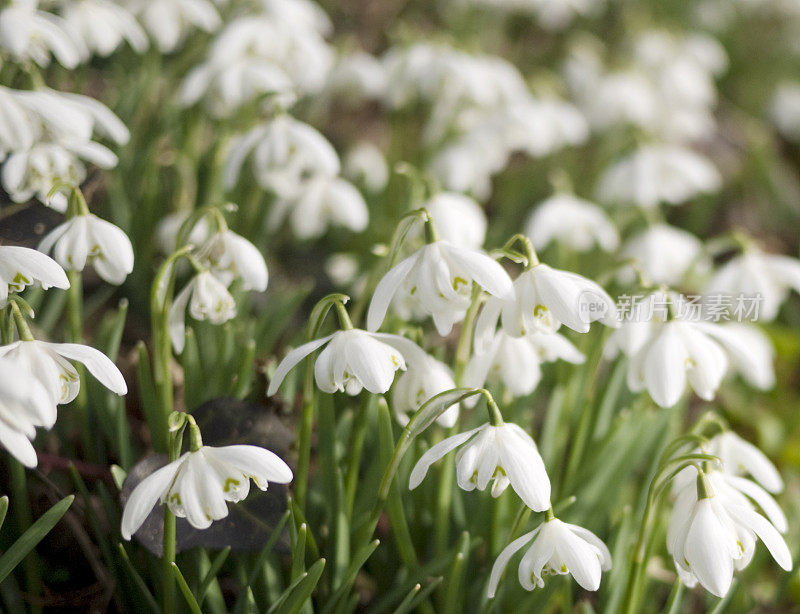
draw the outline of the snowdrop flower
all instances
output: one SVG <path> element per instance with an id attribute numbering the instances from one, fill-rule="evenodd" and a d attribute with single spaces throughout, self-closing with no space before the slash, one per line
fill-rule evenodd
<path id="1" fill-rule="evenodd" d="M 614 251 L 617 247 L 620 239 L 616 228 L 608 217 L 597 205 L 567 193 L 557 193 L 539 204 L 529 217 L 525 233 L 530 237 L 536 249 L 543 249 L 552 241 L 557 241 L 579 252 L 589 251 L 595 244 L 605 251 Z"/>
<path id="2" fill-rule="evenodd" d="M 712 438 L 705 447 L 707 453 L 716 456 L 720 459 L 723 471 L 734 476 L 738 476 L 748 474 L 768 491 L 776 494 L 783 490 L 783 480 L 775 467 L 761 450 L 732 431 L 725 431 Z"/>
<path id="3" fill-rule="evenodd" d="M 800 260 L 786 256 L 769 254 L 753 246 L 749 246 L 742 254 L 734 258 L 720 268 L 709 282 L 705 294 L 715 295 L 749 297 L 758 299 L 758 318 L 767 321 L 773 320 L 778 314 L 780 306 L 792 289 L 800 293 Z"/>
<path id="4" fill-rule="evenodd" d="M 156 230 L 156 241 L 162 253 L 169 255 L 177 248 L 177 236 L 183 224 L 188 218 L 191 213 L 190 211 L 178 211 L 169 214 L 162 218 L 158 223 Z M 188 243 L 194 245 L 200 245 L 206 242 L 211 235 L 212 231 L 211 225 L 208 219 L 204 216 L 197 221 L 190 231 L 187 240 Z"/>
<path id="5" fill-rule="evenodd" d="M 706 401 L 712 400 L 728 368 L 728 360 L 725 350 L 706 332 L 714 324 L 674 319 L 663 323 L 657 322 L 649 339 L 630 360 L 628 372 L 628 386 L 634 393 L 645 389 L 660 407 L 671 407 L 680 399 L 688 382 L 697 394 Z"/>
<path id="6" fill-rule="evenodd" d="M 454 449 L 461 447 L 456 457 L 457 480 L 459 487 L 467 491 L 477 489 L 483 491 L 492 482 L 491 495 L 496 498 L 510 485 L 526 505 L 535 511 L 543 511 L 549 508 L 551 486 L 543 461 L 533 440 L 521 427 L 511 423 L 501 423 L 497 425 L 486 423 L 480 427 L 449 437 L 433 446 L 423 454 L 412 470 L 409 480 L 409 488 L 413 490 L 422 482 L 432 464 Z"/>
<path id="7" fill-rule="evenodd" d="M 325 175 L 318 175 L 301 183 L 296 187 L 300 190 L 292 196 L 282 198 L 274 203 L 269 216 L 270 226 L 275 230 L 288 216 L 294 234 L 301 239 L 313 239 L 322 236 L 330 225 L 341 226 L 353 232 L 361 232 L 367 228 L 369 216 L 367 206 L 362 195 L 353 185 L 341 178 Z"/>
<path id="8" fill-rule="evenodd" d="M 204 243 L 199 246 L 195 254 L 198 259 L 207 266 L 217 279 L 227 286 L 235 279 L 241 279 L 243 290 L 266 291 L 268 280 L 268 272 L 266 263 L 260 251 L 253 244 L 243 237 L 229 230 L 225 229 L 212 234 Z"/>
<path id="9" fill-rule="evenodd" d="M 18 61 L 23 62 L 31 60 L 43 68 L 49 65 L 51 53 L 65 68 L 73 69 L 79 64 L 85 52 L 82 42 L 72 31 L 63 19 L 50 13 L 38 9 L 38 0 L 17 0 L 0 10 L 0 46 Z"/>
<path id="10" fill-rule="evenodd" d="M 14 458 L 27 467 L 32 468 L 37 465 L 37 456 L 31 442 L 35 437 L 36 427 L 51 428 L 55 423 L 57 414 L 55 405 L 43 384 L 35 379 L 31 379 L 30 374 L 12 360 L 3 357 L 0 361 L 0 443 Z"/>
<path id="11" fill-rule="evenodd" d="M 378 193 L 385 188 L 389 180 L 389 171 L 385 157 L 378 147 L 367 141 L 361 141 L 349 150 L 344 160 L 343 173 L 349 179 L 364 186 L 369 192 Z"/>
<path id="12" fill-rule="evenodd" d="M 168 319 L 169 334 L 174 348 L 177 353 L 182 353 L 185 342 L 185 318 L 187 306 L 192 317 L 197 320 L 206 320 L 215 325 L 222 324 L 236 316 L 236 303 L 224 284 L 216 278 L 211 271 L 206 270 L 196 274 L 192 279 L 175 298 L 169 310 Z"/>
<path id="13" fill-rule="evenodd" d="M 65 4 L 63 15 L 68 29 L 79 34 L 85 44 L 83 61 L 88 60 L 91 51 L 102 57 L 107 57 L 112 53 L 126 40 L 137 53 L 143 53 L 148 48 L 148 41 L 145 32 L 127 9 L 109 0 L 79 0 Z"/>
<path id="14" fill-rule="evenodd" d="M 41 383 L 46 390 L 53 406 L 71 402 L 78 394 L 80 387 L 80 381 L 78 373 L 70 362 L 72 360 L 82 363 L 93 376 L 108 389 L 119 395 L 127 394 L 127 386 L 121 373 L 110 359 L 97 349 L 85 345 L 69 343 L 52 343 L 34 340 L 22 340 L 0 347 L 0 357 L 4 357 L 24 369 L 27 374 L 27 380 L 33 379 Z"/>
<path id="15" fill-rule="evenodd" d="M 258 126 L 233 140 L 225 166 L 224 177 L 225 186 L 230 189 L 239 181 L 242 168 L 248 156 L 253 155 L 253 169 L 256 180 L 261 186 L 285 198 L 297 196 L 302 190 L 304 182 L 308 177 L 320 175 L 335 176 L 340 172 L 340 163 L 337 153 L 325 137 L 314 128 L 287 115 L 281 115 L 266 123 Z"/>
<path id="16" fill-rule="evenodd" d="M 479 199 L 488 199 L 492 189 L 492 176 L 505 166 L 509 157 L 508 149 L 502 139 L 490 129 L 468 133 L 443 148 L 435 155 L 428 168 L 432 175 L 440 181 L 444 188 L 450 191 L 469 194 Z"/>
<path id="17" fill-rule="evenodd" d="M 489 599 L 494 597 L 501 577 L 512 556 L 518 551 L 530 543 L 530 547 L 523 556 L 518 569 L 518 577 L 521 585 L 528 591 L 544 586 L 544 577 L 550 575 L 562 575 L 571 574 L 577 583 L 586 590 L 595 591 L 599 589 L 602 572 L 610 570 L 612 565 L 610 551 L 596 535 L 582 527 L 564 522 L 551 516 L 537 528 L 511 542 L 499 555 L 493 566 L 490 578 L 488 592 Z"/>
<path id="18" fill-rule="evenodd" d="M 290 351 L 278 366 L 272 378 L 267 392 L 268 396 L 274 395 L 288 372 L 304 358 L 321 347 L 326 346 L 317 358 L 314 367 L 315 380 L 321 391 L 328 393 L 342 391 L 352 396 L 359 394 L 363 388 L 374 394 L 383 394 L 391 387 L 396 371 L 406 369 L 406 361 L 403 354 L 396 346 L 401 343 L 406 349 L 411 342 L 397 335 L 373 333 L 358 329 L 346 329 L 302 345 Z M 416 350 L 423 352 L 420 347 Z"/>
<path id="19" fill-rule="evenodd" d="M 610 360 L 615 358 L 620 352 L 629 358 L 635 356 L 644 345 L 650 341 L 657 324 L 667 321 L 665 309 L 673 297 L 670 293 L 658 291 L 642 297 L 634 302 L 621 314 L 622 318 L 621 326 L 612 332 L 608 339 L 603 351 L 604 356 Z"/>
<path id="20" fill-rule="evenodd" d="M 779 85 L 773 95 L 769 111 L 771 117 L 778 130 L 785 138 L 797 141 L 800 140 L 800 84 L 796 83 L 785 82 Z"/>
<path id="21" fill-rule="evenodd" d="M 29 248 L 14 246 L 0 246 L 0 308 L 6 306 L 9 292 L 21 292 L 27 286 L 39 283 L 44 290 L 53 287 L 68 289 L 70 284 L 64 271 L 59 264 L 44 254 Z"/>
<path id="22" fill-rule="evenodd" d="M 778 564 L 788 572 L 792 567 L 791 555 L 781 535 L 770 522 L 751 508 L 720 496 L 715 496 L 714 488 L 708 480 L 700 478 L 696 492 L 686 488 L 676 502 L 673 510 L 667 537 L 667 545 L 681 579 L 689 587 L 695 586 L 698 582 L 712 594 L 721 597 L 727 594 L 732 581 L 734 569 L 740 569 L 747 565 L 753 556 L 757 536 L 762 540 Z"/>
<path id="23" fill-rule="evenodd" d="M 134 258 L 132 245 L 126 234 L 118 227 L 92 214 L 87 213 L 75 216 L 57 227 L 43 238 L 39 246 L 40 250 L 46 253 L 53 252 L 56 261 L 67 270 L 82 271 L 87 264 L 91 264 L 99 276 L 110 284 L 121 285 L 133 270 Z"/>
<path id="24" fill-rule="evenodd" d="M 494 338 L 483 351 L 476 352 L 470 360 L 464 372 L 464 385 L 474 388 L 483 388 L 485 381 L 502 382 L 509 393 L 515 397 L 528 395 L 535 389 L 541 378 L 541 363 L 554 361 L 561 359 L 574 364 L 581 364 L 586 358 L 568 339 L 557 333 L 532 333 L 514 338 L 501 329 L 495 333 Z"/>
<path id="25" fill-rule="evenodd" d="M 527 97 L 506 108 L 499 118 L 507 147 L 512 151 L 520 151 L 537 158 L 548 155 L 568 145 L 578 145 L 586 141 L 589 135 L 589 129 L 586 119 L 573 105 L 554 98 L 541 98 Z"/>
<path id="26" fill-rule="evenodd" d="M 447 365 L 422 352 L 422 356 L 405 352 L 404 356 L 409 364 L 407 370 L 399 376 L 393 388 L 392 395 L 392 404 L 395 415 L 399 423 L 404 426 L 408 423 L 410 414 L 416 411 L 433 396 L 456 387 L 452 371 Z M 436 421 L 445 428 L 453 427 L 459 415 L 459 405 L 455 404 L 442 413 Z"/>
<path id="27" fill-rule="evenodd" d="M 773 364 L 775 351 L 772 342 L 759 328 L 752 324 L 736 322 L 726 322 L 721 324 L 700 323 L 703 330 L 720 344 L 726 352 L 729 363 L 729 372 L 738 373 L 748 384 L 762 390 L 769 390 L 775 385 L 775 376 Z"/>
<path id="28" fill-rule="evenodd" d="M 46 203 L 54 209 L 63 212 L 66 208 L 66 198 L 57 193 L 49 202 L 47 197 L 53 185 L 60 183 L 78 185 L 86 178 L 86 168 L 74 152 L 59 144 L 51 143 L 36 143 L 30 149 L 12 152 L 6 159 L 0 171 L 0 179 L 3 188 L 14 202 L 20 203 L 25 202 L 35 196 L 40 202 Z M 109 151 L 110 157 L 104 155 L 91 161 L 110 168 L 116 164 L 116 157 Z"/>
<path id="29" fill-rule="evenodd" d="M 703 247 L 702 242 L 689 232 L 662 223 L 652 225 L 642 232 L 632 237 L 624 244 L 620 253 L 621 258 L 633 260 L 645 275 L 650 283 L 672 286 L 678 285 L 691 268 L 705 270 L 708 266 L 708 260 L 701 258 Z M 622 283 L 633 283 L 636 275 L 631 267 L 625 267 L 620 271 L 619 278 Z"/>
<path id="30" fill-rule="evenodd" d="M 367 328 L 373 331 L 379 328 L 394 297 L 398 295 L 400 300 L 413 301 L 424 313 L 432 316 L 438 333 L 442 336 L 448 335 L 454 323 L 462 320 L 470 304 L 473 281 L 492 295 L 506 299 L 513 297 L 512 283 L 502 266 L 489 256 L 479 251 L 463 248 L 442 240 L 437 240 L 421 248 L 387 272 L 378 284 L 371 300 L 367 317 Z"/>
<path id="31" fill-rule="evenodd" d="M 480 250 L 485 240 L 487 225 L 487 220 L 482 208 L 475 200 L 468 196 L 454 192 L 439 192 L 421 205 L 430 215 L 436 225 L 440 238 L 455 245 L 472 250 Z"/>
<path id="32" fill-rule="evenodd" d="M 175 51 L 185 37 L 194 27 L 211 33 L 221 25 L 221 18 L 213 2 L 209 0 L 129 0 L 129 6 L 132 11 L 139 16 L 144 27 L 155 41 L 159 51 L 166 54 Z"/>
<path id="33" fill-rule="evenodd" d="M 186 519 L 196 529 L 207 529 L 213 521 L 225 518 L 228 514 L 227 502 L 238 502 L 246 498 L 249 493 L 251 478 L 259 489 L 266 491 L 270 482 L 285 484 L 293 479 L 292 471 L 280 457 L 266 449 L 250 445 L 232 445 L 220 447 L 202 446 L 196 450 L 188 452 L 145 478 L 134 488 L 125 504 L 121 524 L 121 534 L 127 541 L 141 526 L 154 506 L 159 502 L 166 505 L 175 516 Z"/>
<path id="34" fill-rule="evenodd" d="M 625 205 L 635 205 L 645 208 L 652 208 L 663 202 L 672 205 L 681 204 L 701 194 L 715 192 L 720 188 L 722 179 L 716 167 L 706 158 L 686 148 L 676 145 L 647 145 L 608 168 L 602 176 L 597 191 L 598 198 L 601 202 Z"/>
<path id="35" fill-rule="evenodd" d="M 594 282 L 579 275 L 550 267 L 540 262 L 521 273 L 513 283 L 514 295 L 509 298 L 491 298 L 487 301 L 476 322 L 476 350 L 482 351 L 492 334 L 500 318 L 504 331 L 515 338 L 533 332 L 549 333 L 556 331 L 562 324 L 580 333 L 588 333 L 591 322 L 597 321 L 614 328 L 619 326 L 616 306 L 606 292 Z"/>
<path id="36" fill-rule="evenodd" d="M 354 51 L 341 56 L 328 75 L 328 81 L 326 89 L 333 94 L 350 99 L 359 100 L 366 98 L 380 98 L 385 90 L 387 82 L 385 71 L 381 62 L 373 56 L 362 51 Z"/>

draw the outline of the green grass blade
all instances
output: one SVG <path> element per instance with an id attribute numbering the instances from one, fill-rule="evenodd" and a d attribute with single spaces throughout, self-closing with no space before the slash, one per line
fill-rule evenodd
<path id="1" fill-rule="evenodd" d="M 171 562 L 171 568 L 174 576 L 183 595 L 193 614 L 203 614 L 199 605 L 185 579 L 175 562 Z"/>
<path id="2" fill-rule="evenodd" d="M 209 588 L 216 577 L 231 551 L 230 545 L 218 553 L 214 559 L 210 568 L 201 582 L 197 592 L 197 600 L 200 605 L 203 601 Z"/>

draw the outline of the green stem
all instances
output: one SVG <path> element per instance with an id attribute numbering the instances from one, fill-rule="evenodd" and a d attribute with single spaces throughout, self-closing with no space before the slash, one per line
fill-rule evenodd
<path id="1" fill-rule="evenodd" d="M 163 595 L 162 608 L 163 614 L 173 614 L 176 610 L 176 585 L 172 567 L 175 561 L 176 551 L 176 518 L 166 503 L 164 507 L 163 554 L 162 562 L 163 568 Z M 184 429 L 187 422 L 183 422 L 179 428 L 169 433 L 169 444 L 168 448 L 169 462 L 177 460 L 180 455 Z M 168 417 L 167 423 L 169 428 L 170 421 Z"/>
<path id="2" fill-rule="evenodd" d="M 373 401 L 377 401 L 377 395 L 365 394 L 354 420 L 348 458 L 348 463 L 345 481 L 345 504 L 348 519 L 352 519 L 354 503 L 358 481 L 359 468 L 366 436 L 367 420 Z"/>
<path id="3" fill-rule="evenodd" d="M 29 326 L 16 301 L 10 302 L 14 321 L 19 339 L 23 341 L 33 341 L 34 339 Z"/>
<path id="4" fill-rule="evenodd" d="M 305 367 L 303 387 L 303 409 L 298 440 L 298 466 L 294 483 L 294 494 L 297 505 L 304 514 L 309 475 L 311 447 L 311 438 L 316 407 L 313 364 L 313 360 L 310 355 L 305 361 Z"/>
<path id="5" fill-rule="evenodd" d="M 20 535 L 30 528 L 32 524 L 25 469 L 23 465 L 13 458 L 8 457 L 7 462 L 9 468 L 12 494 L 11 499 L 13 509 L 17 523 L 17 529 Z M 42 595 L 42 581 L 38 558 L 34 552 L 25 558 L 23 563 L 26 583 L 26 592 L 31 595 L 38 596 Z M 31 603 L 31 612 L 42 612 L 42 607 Z"/>
<path id="6" fill-rule="evenodd" d="M 455 366 L 454 373 L 456 386 L 460 386 L 464 371 L 470 358 L 472 346 L 472 339 L 476 317 L 481 304 L 481 287 L 473 282 L 470 305 L 465 316 L 461 329 L 458 343 L 455 355 Z"/>

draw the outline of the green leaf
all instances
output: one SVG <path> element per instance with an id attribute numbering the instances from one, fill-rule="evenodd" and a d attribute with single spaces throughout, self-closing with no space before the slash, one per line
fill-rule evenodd
<path id="1" fill-rule="evenodd" d="M 290 591 L 277 610 L 278 614 L 297 614 L 303 607 L 306 602 L 310 597 L 320 578 L 325 566 L 325 559 L 323 558 L 315 562 Z"/>
<path id="2" fill-rule="evenodd" d="M 219 552 L 212 562 L 211 566 L 199 586 L 197 592 L 197 600 L 200 605 L 203 601 L 209 588 L 216 577 L 231 551 L 231 547 L 227 547 L 220 552 Z"/>
<path id="3" fill-rule="evenodd" d="M 176 563 L 172 561 L 171 568 L 179 587 L 191 611 L 195 614 L 203 614 L 201 609 L 194 596 L 183 575 L 180 571 Z"/>
<path id="4" fill-rule="evenodd" d="M 321 611 L 321 614 L 326 614 L 332 611 L 337 604 L 345 597 L 347 592 L 355 581 L 359 570 L 360 570 L 381 542 L 376 538 L 356 553 L 344 576 L 342 583 L 327 602 Z"/>
<path id="5" fill-rule="evenodd" d="M 27 555 L 53 528 L 59 521 L 70 507 L 74 499 L 74 495 L 69 495 L 53 506 L 14 542 L 0 558 L 0 581 L 1 583 Z"/>
<path id="6" fill-rule="evenodd" d="M 7 495 L 3 495 L 5 496 L 0 497 L 0 529 L 4 522 L 7 512 L 9 505 L 9 499 Z"/>
<path id="7" fill-rule="evenodd" d="M 414 610 L 422 601 L 426 599 L 431 592 L 442 582 L 443 578 L 441 576 L 432 580 L 424 589 L 420 590 L 420 584 L 415 585 L 411 592 L 407 595 L 394 612 L 394 614 L 405 614 Z"/>

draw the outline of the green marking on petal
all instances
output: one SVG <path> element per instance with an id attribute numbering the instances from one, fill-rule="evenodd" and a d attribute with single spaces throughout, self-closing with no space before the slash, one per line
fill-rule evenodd
<path id="1" fill-rule="evenodd" d="M 230 492 L 231 488 L 231 486 L 236 487 L 240 486 L 240 481 L 234 478 L 230 477 L 226 479 L 223 489 L 226 493 Z"/>

